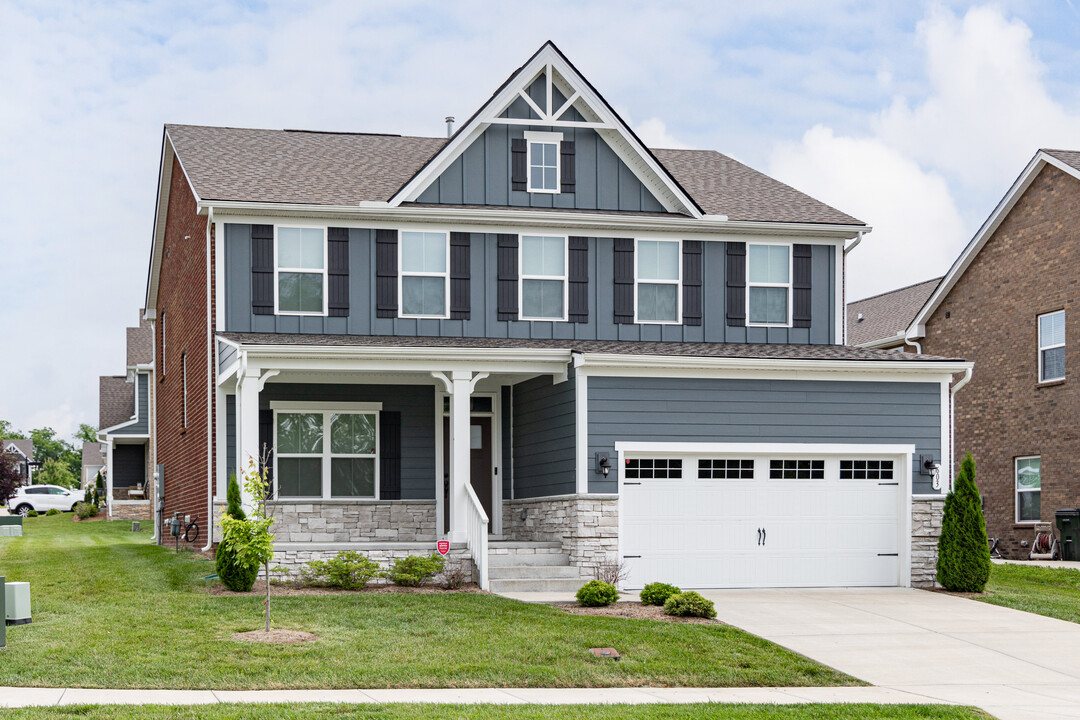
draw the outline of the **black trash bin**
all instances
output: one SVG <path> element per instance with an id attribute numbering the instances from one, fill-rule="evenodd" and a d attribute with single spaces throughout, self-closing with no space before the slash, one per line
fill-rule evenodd
<path id="1" fill-rule="evenodd" d="M 1080 561 L 1080 508 L 1076 509 L 1060 509 L 1055 512 L 1056 523 L 1061 541 L 1061 559 L 1071 561 Z"/>

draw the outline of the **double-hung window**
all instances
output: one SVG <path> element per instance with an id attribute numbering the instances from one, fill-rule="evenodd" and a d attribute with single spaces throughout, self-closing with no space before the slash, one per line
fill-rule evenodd
<path id="1" fill-rule="evenodd" d="M 277 313 L 287 315 L 326 315 L 326 228 L 277 226 L 275 255 L 277 302 Z"/>
<path id="2" fill-rule="evenodd" d="M 1039 381 L 1044 382 L 1065 379 L 1065 311 L 1059 311 L 1038 316 L 1039 372 Z"/>
<path id="3" fill-rule="evenodd" d="M 681 303 L 680 283 L 681 279 L 680 240 L 638 240 L 635 253 L 636 265 L 636 323 L 680 323 Z"/>
<path id="4" fill-rule="evenodd" d="M 566 320 L 567 296 L 567 238 L 558 236 L 524 236 L 521 240 L 521 320 Z"/>
<path id="5" fill-rule="evenodd" d="M 748 248 L 748 303 L 748 324 L 762 326 L 786 326 L 790 325 L 791 305 L 791 246 L 784 244 L 750 244 Z"/>
<path id="6" fill-rule="evenodd" d="M 447 232 L 436 232 L 402 231 L 400 246 L 400 307 L 402 317 L 435 318 L 448 318 L 449 294 L 448 270 L 449 266 L 449 246 Z"/>
<path id="7" fill-rule="evenodd" d="M 369 409 L 295 410 L 275 410 L 275 447 L 277 498 L 377 498 L 378 408 Z"/>
<path id="8" fill-rule="evenodd" d="M 1018 523 L 1038 522 L 1041 518 L 1041 457 L 1020 457 L 1015 459 L 1015 467 L 1016 519 Z"/>
<path id="9" fill-rule="evenodd" d="M 528 192 L 560 193 L 560 145 L 562 138 L 562 133 L 537 132 L 527 131 L 524 136 L 528 144 Z"/>

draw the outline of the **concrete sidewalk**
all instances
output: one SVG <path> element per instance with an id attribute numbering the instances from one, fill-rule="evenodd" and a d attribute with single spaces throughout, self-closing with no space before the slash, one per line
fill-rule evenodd
<path id="1" fill-rule="evenodd" d="M 674 704 L 697 703 L 796 704 L 821 703 L 923 704 L 954 704 L 947 701 L 931 699 L 919 694 L 879 687 L 741 688 L 536 688 L 310 690 L 219 691 L 197 690 L 63 689 L 0 687 L 0 707 L 83 705 L 188 705 L 226 703 L 287 703 L 320 702 L 361 704 L 366 703 L 513 704 L 566 705 L 599 704 Z"/>

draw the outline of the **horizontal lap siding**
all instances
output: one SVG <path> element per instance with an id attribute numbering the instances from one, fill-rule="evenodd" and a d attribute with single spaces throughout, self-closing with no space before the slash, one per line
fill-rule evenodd
<path id="1" fill-rule="evenodd" d="M 576 421 L 575 414 L 575 383 L 574 378 L 554 386 L 550 377 L 541 377 L 513 386 L 512 413 L 513 485 L 515 498 L 526 498 L 573 493 L 576 487 L 575 470 Z"/>
<path id="2" fill-rule="evenodd" d="M 113 435 L 149 435 L 149 375 L 141 372 L 138 376 L 137 397 L 137 406 L 136 411 L 137 421 L 132 424 L 112 432 Z"/>
<path id="3" fill-rule="evenodd" d="M 590 377 L 588 387 L 589 457 L 598 452 L 613 453 L 616 441 L 694 442 L 915 444 L 916 452 L 941 457 L 940 426 L 940 385 L 931 383 L 756 380 L 675 378 L 628 378 Z M 590 474 L 590 492 L 616 492 L 618 480 Z M 919 475 L 916 467 L 913 477 L 914 493 L 931 492 L 930 477 Z"/>

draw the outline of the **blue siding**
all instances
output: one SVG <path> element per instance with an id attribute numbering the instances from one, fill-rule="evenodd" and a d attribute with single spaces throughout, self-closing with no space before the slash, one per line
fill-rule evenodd
<path id="1" fill-rule="evenodd" d="M 225 395 L 226 415 L 226 478 L 235 474 L 237 453 L 236 430 L 236 395 Z"/>
<path id="2" fill-rule="evenodd" d="M 941 457 L 940 385 L 932 383 L 757 380 L 676 378 L 621 378 L 589 376 L 588 387 L 589 457 L 602 450 L 613 454 L 616 441 L 790 443 L 794 442 L 915 444 L 917 453 Z M 617 479 L 590 473 L 590 492 L 617 492 Z M 915 467 L 912 486 L 915 494 L 932 492 L 929 477 L 920 475 Z"/>
<path id="3" fill-rule="evenodd" d="M 139 373 L 137 377 L 136 406 L 133 410 L 136 417 L 136 422 L 113 432 L 112 435 L 149 435 L 149 429 L 149 373 Z"/>
<path id="4" fill-rule="evenodd" d="M 226 331 L 244 332 L 466 337 L 684 341 L 828 344 L 835 342 L 833 323 L 836 316 L 833 268 L 836 259 L 832 245 L 812 245 L 812 328 L 735 328 L 726 326 L 725 287 L 725 243 L 717 241 L 705 242 L 703 256 L 703 313 L 702 326 L 616 325 L 613 320 L 613 280 L 614 246 L 612 238 L 590 238 L 589 267 L 589 321 L 585 323 L 498 321 L 497 288 L 496 235 L 473 232 L 471 257 L 471 318 L 467 320 L 430 320 L 375 318 L 374 232 L 366 229 L 350 229 L 350 312 L 348 318 L 294 317 L 251 314 L 250 291 L 250 225 L 226 225 Z"/>
<path id="5" fill-rule="evenodd" d="M 508 499 L 513 497 L 513 438 L 512 387 L 501 387 L 499 395 L 501 427 L 501 457 L 499 469 L 501 475 L 502 497 Z"/>
<path id="6" fill-rule="evenodd" d="M 221 372 L 226 368 L 236 359 L 237 351 L 237 347 L 220 341 L 217 346 L 218 348 L 218 371 Z"/>
<path id="7" fill-rule="evenodd" d="M 576 489 L 575 466 L 576 429 L 574 378 L 554 386 L 550 377 L 541 377 L 513 386 L 512 415 L 513 479 L 515 498 L 528 498 L 573 493 Z"/>

